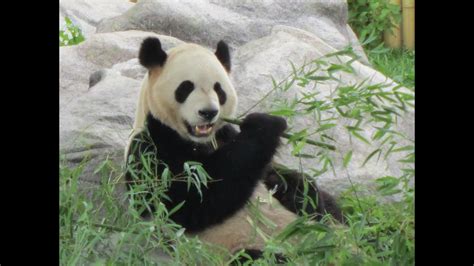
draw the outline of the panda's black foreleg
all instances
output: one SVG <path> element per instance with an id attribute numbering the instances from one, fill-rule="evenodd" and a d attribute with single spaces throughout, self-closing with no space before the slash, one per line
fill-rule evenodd
<path id="1" fill-rule="evenodd" d="M 204 168 L 214 180 L 208 183 L 207 187 L 201 187 L 202 197 L 197 192 L 190 193 L 185 184 L 172 184 L 167 193 L 170 198 L 179 199 L 181 195 L 185 195 L 186 204 L 171 218 L 176 222 L 186 227 L 188 231 L 198 231 L 221 222 L 243 207 L 252 194 L 258 181 L 263 175 L 265 167 L 269 164 L 276 151 L 280 141 L 280 137 L 286 128 L 285 119 L 265 114 L 254 113 L 247 116 L 240 126 L 241 132 L 232 140 L 221 147 L 202 161 Z"/>
<path id="2" fill-rule="evenodd" d="M 304 210 L 306 213 L 315 215 L 315 219 L 319 220 L 327 213 L 331 214 L 336 220 L 342 223 L 345 223 L 342 212 L 333 196 L 317 187 L 315 183 L 311 181 L 307 182 L 306 198 L 313 201 L 314 205 L 307 201 L 305 205 L 305 193 L 304 174 L 291 169 L 289 169 L 275 164 L 268 168 L 263 181 L 268 189 L 273 189 L 276 185 L 277 189 L 273 196 L 286 208 L 294 213 L 299 214 Z"/>
<path id="3" fill-rule="evenodd" d="M 274 196 L 289 210 L 295 213 L 300 214 L 303 209 L 309 214 L 315 214 L 316 219 L 320 219 L 326 213 L 330 213 L 334 218 L 340 222 L 344 222 L 344 218 L 341 211 L 334 198 L 334 197 L 324 190 L 318 188 L 314 182 L 309 182 L 308 187 L 307 196 L 312 199 L 317 203 L 316 208 L 311 204 L 304 206 L 304 183 L 303 179 L 304 175 L 296 171 L 274 163 L 269 166 L 264 175 L 263 181 L 268 189 L 272 189 L 278 184 L 278 189 Z M 235 137 L 239 132 L 228 125 L 220 132 L 219 137 L 226 142 Z"/>

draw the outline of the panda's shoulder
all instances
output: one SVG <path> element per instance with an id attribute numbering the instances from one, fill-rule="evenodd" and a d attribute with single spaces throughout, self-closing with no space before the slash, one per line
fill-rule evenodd
<path id="1" fill-rule="evenodd" d="M 228 124 L 226 124 L 220 129 L 216 132 L 216 139 L 220 142 L 225 143 L 229 142 L 233 139 L 234 139 L 237 134 L 239 133 L 232 125 Z"/>

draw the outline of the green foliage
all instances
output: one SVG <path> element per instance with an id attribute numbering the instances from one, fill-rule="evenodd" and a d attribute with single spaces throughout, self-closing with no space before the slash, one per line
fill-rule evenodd
<path id="1" fill-rule="evenodd" d="M 59 34 L 59 45 L 62 46 L 66 46 L 75 45 L 85 40 L 81 30 L 77 25 L 74 25 L 70 18 L 66 17 L 64 17 L 65 22 L 65 26 L 64 29 L 60 29 Z"/>
<path id="2" fill-rule="evenodd" d="M 306 63 L 297 69 L 292 63 L 292 73 L 277 83 L 272 77 L 273 88 L 259 101 L 238 117 L 243 117 L 259 104 L 270 104 L 271 113 L 286 117 L 290 122 L 297 118 L 305 117 L 314 122 L 314 127 L 301 129 L 296 129 L 296 133 L 291 136 L 288 141 L 293 147 L 293 155 L 298 157 L 315 158 L 321 164 L 323 168 L 313 169 L 313 176 L 319 176 L 332 168 L 335 154 L 328 149 L 322 149 L 316 154 L 309 154 L 305 151 L 309 137 L 318 141 L 333 145 L 338 142 L 331 137 L 336 131 L 345 130 L 356 140 L 366 145 L 371 152 L 364 161 L 363 166 L 370 161 L 381 156 L 386 159 L 401 147 L 403 142 L 414 142 L 393 128 L 397 120 L 406 112 L 414 106 L 414 100 L 413 91 L 407 90 L 396 84 L 383 83 L 375 84 L 370 84 L 365 81 L 353 85 L 339 86 L 331 94 L 324 96 L 316 88 L 321 85 L 339 84 L 341 74 L 355 72 L 351 64 L 358 58 L 350 47 L 343 50 Z M 266 101 L 270 95 L 278 95 L 286 92 L 292 89 L 300 91 L 300 95 L 293 98 L 281 97 Z M 375 130 L 369 135 L 362 127 L 367 125 Z M 345 120 L 346 122 L 343 128 L 335 122 Z M 346 166 L 352 154 L 345 159 Z"/>
<path id="3" fill-rule="evenodd" d="M 398 24 L 401 20 L 401 14 L 399 5 L 391 4 L 389 0 L 348 0 L 349 16 L 349 23 L 358 36 L 361 44 L 364 48 L 370 62 L 376 69 L 392 79 L 396 82 L 406 87 L 414 88 L 414 60 L 415 52 L 403 49 L 391 49 L 384 46 L 383 39 L 383 32 L 392 30 L 394 25 Z"/>
<path id="4" fill-rule="evenodd" d="M 193 265 L 201 261 L 205 265 L 220 265 L 225 260 L 224 255 L 228 255 L 225 250 L 210 246 L 195 239 L 184 236 L 184 229 L 170 220 L 170 215 L 178 210 L 180 206 L 172 210 L 167 210 L 162 201 L 166 199 L 163 195 L 170 183 L 166 182 L 160 182 L 148 175 L 149 171 L 153 171 L 154 163 L 150 157 L 145 156 L 141 159 L 147 166 L 135 173 L 144 177 L 143 184 L 135 186 L 120 199 L 117 195 L 117 190 L 124 190 L 123 169 L 107 159 L 96 168 L 94 172 L 100 175 L 101 184 L 97 185 L 80 183 L 79 179 L 84 168 L 89 163 L 87 159 L 75 167 L 69 167 L 64 160 L 60 160 L 60 265 L 154 265 L 158 264 L 163 265 Z M 148 209 L 151 202 L 157 205 L 152 219 L 141 219 L 137 207 L 144 206 Z M 202 177 L 206 175 L 196 164 L 190 163 L 190 171 Z M 194 177 L 177 177 L 178 182 L 187 180 Z M 171 257 L 171 262 L 166 260 L 165 256 Z M 151 190 L 158 193 L 147 193 Z"/>
<path id="5" fill-rule="evenodd" d="M 375 38 L 375 41 L 369 44 L 369 48 L 372 48 L 382 43 L 383 33 L 386 30 L 391 30 L 393 26 L 399 23 L 401 19 L 400 6 L 390 3 L 389 0 L 348 0 L 349 18 L 348 22 L 354 30 L 360 39 L 365 39 L 371 36 Z"/>
<path id="6" fill-rule="evenodd" d="M 335 145 L 340 139 L 334 139 L 335 133 L 345 129 L 354 140 L 365 146 L 368 152 L 360 168 L 372 161 L 387 160 L 394 155 L 402 158 L 398 160 L 399 165 L 390 165 L 402 170 L 401 176 L 383 176 L 374 181 L 378 194 L 372 196 L 363 196 L 365 188 L 353 185 L 349 172 L 347 177 L 352 186 L 340 200 L 348 216 L 349 224 L 348 228 L 331 229 L 325 232 L 316 230 L 310 226 L 306 227 L 303 218 L 296 228 L 288 227 L 283 234 L 299 237 L 298 245 L 284 248 L 281 243 L 274 243 L 275 247 L 283 248 L 297 265 L 414 265 L 413 192 L 412 182 L 414 175 L 414 140 L 408 138 L 396 129 L 397 121 L 414 108 L 414 91 L 405 89 L 398 85 L 386 83 L 372 84 L 363 81 L 356 84 L 340 86 L 340 77 L 345 73 L 355 73 L 352 64 L 357 57 L 351 47 L 304 64 L 300 68 L 291 63 L 292 73 L 279 82 L 272 78 L 273 88 L 260 100 L 239 116 L 243 117 L 259 104 L 270 106 L 271 112 L 287 117 L 291 128 L 292 120 L 304 117 L 310 118 L 314 126 L 301 129 L 290 128 L 294 133 L 288 141 L 293 147 L 292 156 L 315 159 L 310 163 L 316 167 L 308 169 L 314 178 L 332 170 L 335 176 L 334 161 L 340 156 L 344 168 L 350 167 L 352 159 L 355 155 L 353 149 L 343 154 L 336 150 L 322 149 L 315 153 L 309 153 L 306 143 L 310 137 Z M 317 87 L 330 84 L 338 88 L 323 96 Z M 381 204 L 380 200 L 387 196 L 398 196 L 402 202 Z M 299 94 L 293 98 L 277 96 L 291 90 L 298 90 Z M 381 53 L 386 48 L 380 47 L 372 51 Z M 339 121 L 346 121 L 342 129 Z M 366 195 L 371 192 L 365 191 Z"/>
<path id="7" fill-rule="evenodd" d="M 365 264 L 370 261 L 377 262 L 376 265 L 414 265 L 414 208 L 411 194 L 407 193 L 404 201 L 387 204 L 382 204 L 377 200 L 375 196 L 357 197 L 355 188 L 349 190 L 342 196 L 341 201 L 349 222 L 349 232 L 354 238 L 360 251 L 364 253 L 367 259 Z M 386 189 L 396 183 L 399 179 L 391 177 L 384 177 L 378 180 L 380 183 L 387 182 L 379 187 L 379 191 L 382 195 L 386 195 Z M 393 191 L 388 194 L 396 192 Z"/>
<path id="8" fill-rule="evenodd" d="M 409 88 L 413 88 L 415 84 L 415 75 L 414 71 L 415 57 L 415 51 L 411 51 L 403 49 L 387 49 L 382 52 L 377 52 L 370 50 L 367 51 L 368 58 L 374 67 L 376 69 L 396 82 L 404 86 Z"/>

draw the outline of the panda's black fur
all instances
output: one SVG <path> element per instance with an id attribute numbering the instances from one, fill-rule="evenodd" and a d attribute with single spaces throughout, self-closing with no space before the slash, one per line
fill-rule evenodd
<path id="1" fill-rule="evenodd" d="M 185 201 L 179 210 L 171 215 L 171 219 L 185 228 L 187 232 L 200 232 L 223 222 L 245 206 L 260 181 L 269 189 L 278 188 L 274 196 L 289 211 L 299 214 L 303 208 L 303 188 L 302 175 L 295 171 L 273 167 L 272 159 L 280 143 L 280 137 L 287 127 L 286 121 L 282 118 L 261 113 L 248 114 L 240 126 L 240 132 L 227 123 L 214 134 L 219 147 L 215 150 L 210 143 L 200 143 L 185 139 L 173 129 L 148 112 L 143 130 L 134 135 L 129 144 L 127 154 L 127 170 L 125 177 L 130 188 L 140 181 L 140 176 L 132 175 L 130 167 L 138 174 L 143 167 L 140 160 L 143 155 L 151 153 L 155 159 L 150 169 L 155 169 L 154 176 L 160 177 L 166 165 L 173 175 L 184 173 L 184 162 L 193 161 L 202 163 L 205 170 L 217 182 L 208 182 L 207 187 L 201 186 L 202 195 L 192 186 L 188 189 L 187 182 L 172 182 L 167 191 L 163 202 L 169 211 Z M 317 204 L 316 209 L 309 203 L 304 211 L 311 214 L 315 214 L 318 219 L 325 213 L 330 213 L 337 220 L 343 222 L 343 216 L 334 199 L 327 193 L 314 186 L 309 186 L 308 196 L 316 200 Z M 147 38 L 142 44 L 139 54 L 139 62 L 151 71 L 157 67 L 162 67 L 166 64 L 167 54 L 162 50 L 160 41 L 155 38 Z M 222 40 L 217 47 L 215 55 L 226 71 L 230 72 L 231 67 L 228 47 Z M 194 88 L 192 81 L 184 80 L 176 89 L 174 97 L 179 104 L 185 101 Z M 220 105 L 225 104 L 227 96 L 217 81 L 213 88 L 217 95 Z M 258 257 L 261 252 L 257 250 L 249 250 L 248 254 Z M 141 215 L 148 216 L 149 212 L 145 211 Z M 148 197 L 154 192 L 150 189 Z M 152 213 L 155 206 L 150 205 Z M 136 158 L 132 162 L 129 158 Z"/>
<path id="2" fill-rule="evenodd" d="M 308 189 L 306 193 L 306 196 L 313 200 L 316 206 L 310 203 L 304 204 L 304 200 L 305 196 L 304 192 L 304 175 L 294 170 L 279 167 L 278 170 L 270 166 L 265 174 L 263 179 L 265 186 L 269 189 L 278 188 L 272 196 L 278 199 L 281 204 L 287 209 L 296 214 L 300 214 L 304 211 L 308 214 L 315 215 L 316 220 L 320 220 L 327 213 L 332 215 L 335 219 L 341 223 L 345 223 L 344 217 L 333 196 L 327 192 L 317 187 L 315 183 L 308 183 Z"/>
<path id="3" fill-rule="evenodd" d="M 316 205 L 315 207 L 309 203 L 304 206 L 304 183 L 303 178 L 311 179 L 298 171 L 297 171 L 280 166 L 269 164 L 266 168 L 262 179 L 265 185 L 269 190 L 277 188 L 273 196 L 287 209 L 297 214 L 301 214 L 303 210 L 308 214 L 313 214 L 318 221 L 327 213 L 331 214 L 336 220 L 344 224 L 345 222 L 343 215 L 334 197 L 327 192 L 318 188 L 315 183 L 309 183 L 308 189 L 306 193 L 307 196 L 315 201 Z M 239 133 L 232 126 L 228 125 L 220 131 L 219 130 L 217 137 L 222 139 L 226 142 L 230 141 Z"/>
<path id="4" fill-rule="evenodd" d="M 146 38 L 142 43 L 139 53 L 139 61 L 141 65 L 149 69 L 158 66 L 163 66 L 167 58 L 167 54 L 161 47 L 161 42 L 156 38 Z"/>
<path id="5" fill-rule="evenodd" d="M 231 70 L 231 60 L 228 45 L 223 41 L 219 41 L 217 45 L 216 51 L 215 54 L 216 56 L 222 64 L 227 71 L 228 72 L 232 71 Z"/>
<path id="6" fill-rule="evenodd" d="M 194 85 L 191 81 L 187 80 L 185 81 L 183 81 L 178 87 L 175 92 L 175 98 L 178 103 L 182 103 L 186 100 L 189 95 L 194 89 Z"/>
<path id="7" fill-rule="evenodd" d="M 144 141 L 144 132 L 137 134 L 132 141 L 130 150 L 135 158 L 139 158 L 144 152 L 155 150 L 158 158 L 166 164 L 171 172 L 176 175 L 184 172 L 183 166 L 186 161 L 194 161 L 202 163 L 205 170 L 212 177 L 218 177 L 220 181 L 208 183 L 208 187 L 202 187 L 202 203 L 201 196 L 195 188 L 188 191 L 187 184 L 183 182 L 173 182 L 166 194 L 172 201 L 164 201 L 166 207 L 170 210 L 182 202 L 187 201 L 171 218 L 190 232 L 200 231 L 222 221 L 244 206 L 254 190 L 257 182 L 261 179 L 279 144 L 281 134 L 286 128 L 286 123 L 283 118 L 256 113 L 247 116 L 240 127 L 242 131 L 234 136 L 231 136 L 231 126 L 227 125 L 218 131 L 216 137 L 222 144 L 215 152 L 210 145 L 196 143 L 182 139 L 176 132 L 156 119 L 151 115 L 147 115 L 147 130 L 154 143 Z M 156 168 L 159 175 L 163 170 L 165 165 L 161 164 Z M 127 175 L 127 181 L 133 181 L 130 175 Z"/>

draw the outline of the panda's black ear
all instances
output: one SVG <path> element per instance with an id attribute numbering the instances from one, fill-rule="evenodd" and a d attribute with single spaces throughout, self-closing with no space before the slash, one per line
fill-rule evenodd
<path id="1" fill-rule="evenodd" d="M 228 72 L 230 72 L 231 68 L 231 63 L 230 54 L 228 46 L 225 42 L 221 40 L 221 41 L 218 42 L 217 47 L 215 54 L 216 56 L 227 71 Z"/>
<path id="2" fill-rule="evenodd" d="M 163 66 L 167 58 L 166 52 L 162 50 L 161 44 L 158 38 L 152 37 L 147 37 L 142 43 L 139 52 L 139 60 L 140 64 L 149 70 L 155 67 L 159 67 Z"/>

